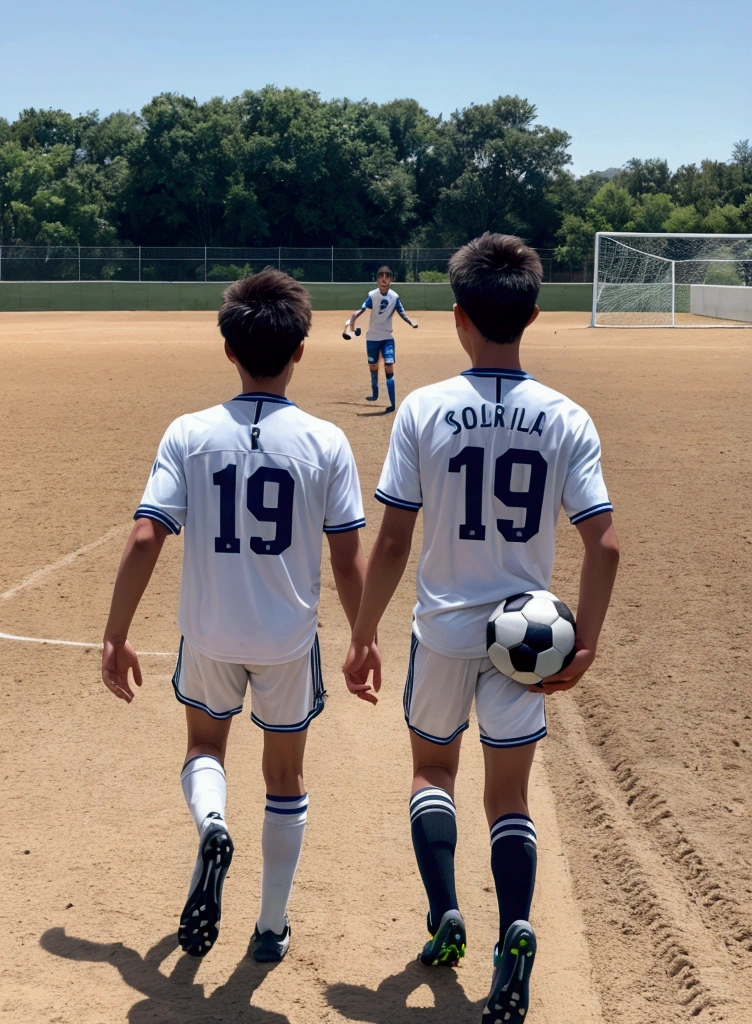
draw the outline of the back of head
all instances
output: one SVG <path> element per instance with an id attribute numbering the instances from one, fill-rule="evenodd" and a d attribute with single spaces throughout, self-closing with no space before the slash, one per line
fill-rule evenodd
<path id="1" fill-rule="evenodd" d="M 487 232 L 459 249 L 449 260 L 449 277 L 456 301 L 468 316 L 476 328 L 487 340 L 501 344 L 508 344 L 518 340 L 533 313 L 540 289 L 543 271 L 538 255 L 518 237 Z"/>
<path id="2" fill-rule="evenodd" d="M 258 274 L 235 282 L 226 289 L 218 316 L 218 324 L 223 337 L 243 368 L 253 377 L 270 378 L 279 376 L 309 332 L 312 318 L 310 296 L 303 286 L 289 276 L 275 269 L 268 268 Z"/>

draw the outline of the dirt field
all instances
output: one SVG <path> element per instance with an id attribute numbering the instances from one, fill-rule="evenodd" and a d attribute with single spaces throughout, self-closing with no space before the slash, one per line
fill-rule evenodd
<path id="1" fill-rule="evenodd" d="M 401 706 L 413 601 L 415 557 L 381 630 L 385 667 L 384 696 L 375 710 L 347 695 L 339 672 L 348 634 L 325 568 L 320 632 L 329 704 L 311 729 L 306 771 L 311 803 L 306 843 L 290 907 L 294 939 L 288 958 L 271 970 L 245 955 L 258 907 L 263 796 L 259 732 L 243 714 L 233 727 L 228 758 L 229 806 L 236 856 L 227 880 L 220 942 L 203 962 L 179 955 L 175 933 L 195 855 L 196 830 L 183 802 L 178 776 L 184 751 L 183 719 L 169 683 L 178 637 L 176 618 L 181 540 L 171 539 L 134 625 L 132 640 L 144 655 L 145 684 L 131 707 L 112 698 L 100 683 L 98 650 L 117 562 L 165 425 L 180 413 L 218 403 L 238 391 L 210 314 L 48 314 L 0 316 L 1 477 L 4 524 L 0 546 L 0 631 L 16 636 L 91 643 L 77 648 L 0 639 L 0 682 L 4 699 L 2 758 L 4 921 L 0 1020 L 21 1024 L 310 1024 L 315 1021 L 384 1024 L 477 1023 L 490 979 L 496 913 L 481 795 L 482 757 L 474 726 L 466 735 L 457 798 L 459 816 L 458 889 L 469 932 L 468 956 L 456 971 L 427 970 L 413 960 L 424 939 L 425 900 L 411 849 L 408 818 L 409 754 Z M 750 628 L 752 553 L 749 381 L 752 377 L 752 331 L 587 330 L 585 314 L 543 314 L 526 337 L 524 365 L 535 376 L 586 406 L 598 427 L 624 557 L 597 663 L 575 691 L 549 698 L 549 738 L 539 745 L 531 807 L 541 841 L 539 882 L 533 914 L 540 945 L 529 1018 L 535 1024 L 646 1024 L 701 1020 L 752 1023 L 752 731 Z M 363 541 L 370 548 L 382 508 L 372 498 L 392 422 L 362 402 L 369 386 L 362 341 L 343 342 L 340 313 L 320 313 L 290 394 L 303 407 L 344 427 L 359 463 L 369 522 Z M 397 395 L 466 367 L 446 313 L 423 313 L 418 333 L 398 328 Z M 553 590 L 570 603 L 576 602 L 579 538 L 563 517 Z"/>

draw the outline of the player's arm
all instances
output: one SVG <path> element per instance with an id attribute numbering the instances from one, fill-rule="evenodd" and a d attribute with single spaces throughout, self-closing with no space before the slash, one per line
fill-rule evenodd
<path id="1" fill-rule="evenodd" d="M 368 309 L 372 308 L 372 301 L 369 295 L 359 309 L 353 312 L 350 317 L 346 322 L 345 329 L 353 329 L 356 320 Z"/>
<path id="2" fill-rule="evenodd" d="M 411 320 L 405 310 L 400 299 L 397 299 L 396 306 L 396 311 L 403 320 L 410 326 L 416 330 L 418 327 L 418 323 Z"/>
<path id="3" fill-rule="evenodd" d="M 610 511 L 589 518 L 576 525 L 584 546 L 576 620 L 576 644 L 577 652 L 573 661 L 565 670 L 544 680 L 532 689 L 540 689 L 547 693 L 568 689 L 574 686 L 594 661 L 599 637 L 609 604 L 619 562 L 619 546 Z"/>
<path id="4" fill-rule="evenodd" d="M 130 627 L 139 603 L 153 572 L 165 540 L 170 531 L 160 523 L 148 518 L 140 518 L 136 522 L 127 541 L 121 560 L 114 587 L 109 615 L 104 635 L 104 645 L 102 663 L 102 677 L 105 684 L 115 695 L 129 703 L 134 695 L 129 682 L 129 669 L 132 670 L 134 681 L 140 687 L 142 680 L 137 654 L 127 640 Z"/>
<path id="5" fill-rule="evenodd" d="M 361 601 L 366 571 L 366 565 L 360 541 L 360 531 L 356 529 L 342 533 L 328 534 L 332 570 L 339 598 L 351 628 L 354 627 Z M 381 660 L 374 637 L 367 656 L 368 669 L 364 680 L 348 688 L 360 698 L 370 703 L 377 703 L 376 693 L 381 689 Z M 372 684 L 368 682 L 368 671 L 373 671 Z"/>
<path id="6" fill-rule="evenodd" d="M 359 611 L 353 629 L 351 644 L 343 669 L 349 689 L 364 683 L 368 674 L 368 652 L 374 641 L 378 625 L 402 577 L 410 554 L 412 538 L 417 517 L 417 512 L 386 506 L 379 533 L 370 555 Z"/>

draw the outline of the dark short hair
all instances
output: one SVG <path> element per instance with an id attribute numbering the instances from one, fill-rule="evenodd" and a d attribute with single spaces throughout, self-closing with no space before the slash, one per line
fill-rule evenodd
<path id="1" fill-rule="evenodd" d="M 394 278 L 391 269 L 386 265 L 382 265 L 377 272 L 377 278 L 382 274 L 387 274 L 390 278 Z"/>
<path id="2" fill-rule="evenodd" d="M 273 268 L 267 268 L 257 274 L 235 282 L 226 289 L 218 316 L 218 325 L 225 340 L 243 368 L 253 377 L 264 378 L 276 377 L 281 373 L 309 332 L 312 318 L 310 297 L 305 288 L 290 276 Z"/>
<path id="3" fill-rule="evenodd" d="M 463 309 L 477 329 L 487 340 L 501 344 L 510 344 L 519 338 L 533 313 L 540 289 L 543 271 L 538 255 L 518 237 L 487 232 L 459 249 L 449 260 L 449 278 L 457 304 Z"/>

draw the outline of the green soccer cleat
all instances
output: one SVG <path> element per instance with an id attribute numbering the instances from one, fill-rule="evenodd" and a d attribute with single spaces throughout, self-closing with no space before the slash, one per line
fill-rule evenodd
<path id="1" fill-rule="evenodd" d="M 529 922 L 518 919 L 507 929 L 501 954 L 497 945 L 494 950 L 494 970 L 490 992 L 483 1010 L 482 1024 L 505 1024 L 509 1022 L 520 1021 L 525 1017 L 529 1004 L 529 980 L 533 965 L 537 946 L 535 934 Z"/>
<path id="2" fill-rule="evenodd" d="M 466 931 L 463 919 L 458 910 L 451 909 L 444 914 L 434 935 L 425 945 L 419 957 L 422 963 L 429 966 L 436 966 L 440 965 L 453 966 L 466 954 Z"/>

